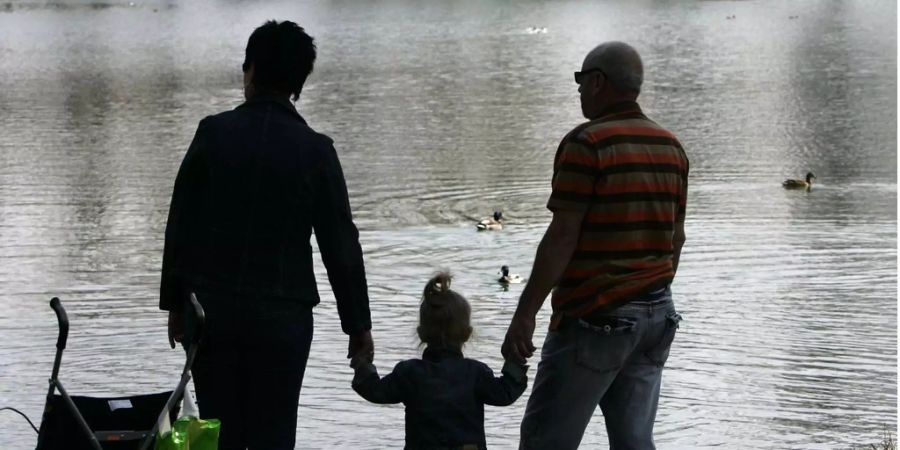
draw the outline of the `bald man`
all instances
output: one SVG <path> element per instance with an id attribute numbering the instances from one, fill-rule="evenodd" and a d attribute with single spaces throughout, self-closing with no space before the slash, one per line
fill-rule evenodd
<path id="1" fill-rule="evenodd" d="M 646 117 L 636 102 L 643 80 L 643 66 L 637 51 L 623 42 L 608 42 L 591 50 L 574 78 L 579 87 L 582 112 L 589 121 L 574 128 L 562 139 L 555 157 L 552 190 L 547 206 L 554 216 L 539 245 L 530 279 L 523 291 L 503 344 L 503 355 L 522 364 L 536 350 L 532 342 L 536 315 L 552 289 L 552 316 L 533 387 L 522 423 L 520 449 L 576 449 L 598 404 L 604 415 L 611 449 L 654 449 L 653 432 L 663 369 L 681 316 L 675 311 L 669 286 L 675 275 L 685 237 L 684 228 L 687 192 L 688 158 L 674 135 Z"/>

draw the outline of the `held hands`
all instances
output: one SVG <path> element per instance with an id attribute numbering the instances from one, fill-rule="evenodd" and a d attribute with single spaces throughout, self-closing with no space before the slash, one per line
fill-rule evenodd
<path id="1" fill-rule="evenodd" d="M 370 331 L 364 331 L 350 336 L 348 348 L 348 353 L 347 358 L 351 360 L 350 363 L 351 367 L 355 369 L 369 363 L 372 363 L 374 359 L 374 345 Z"/>
<path id="2" fill-rule="evenodd" d="M 352 357 L 350 363 L 350 367 L 355 370 L 362 368 L 369 364 L 373 363 L 373 355 L 367 356 L 360 356 Z"/>
<path id="3" fill-rule="evenodd" d="M 521 365 L 526 364 L 526 359 L 532 356 L 536 349 L 532 341 L 535 328 L 535 317 L 525 313 L 521 313 L 517 311 L 514 315 L 501 348 L 501 352 L 504 358 Z"/>

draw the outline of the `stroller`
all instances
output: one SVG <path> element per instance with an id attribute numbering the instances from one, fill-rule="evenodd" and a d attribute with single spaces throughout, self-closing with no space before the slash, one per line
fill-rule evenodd
<path id="1" fill-rule="evenodd" d="M 205 314 L 195 295 L 191 292 L 190 301 L 196 320 L 180 380 L 175 390 L 153 394 L 111 398 L 101 398 L 69 395 L 58 378 L 62 354 L 66 344 L 69 325 L 66 313 L 59 299 L 55 297 L 50 301 L 50 306 L 56 313 L 59 325 L 59 335 L 56 345 L 57 349 L 38 438 L 36 450 L 148 450 L 152 448 L 161 422 L 166 414 L 173 423 L 178 413 L 178 404 L 183 396 L 204 330 Z"/>

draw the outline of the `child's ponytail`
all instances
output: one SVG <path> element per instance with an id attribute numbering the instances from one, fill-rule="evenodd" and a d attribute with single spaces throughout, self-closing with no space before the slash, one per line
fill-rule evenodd
<path id="1" fill-rule="evenodd" d="M 423 292 L 423 302 L 427 302 L 431 306 L 438 307 L 442 306 L 442 301 L 446 294 L 451 293 L 450 287 L 452 278 L 448 272 L 439 272 L 432 277 L 427 283 Z"/>

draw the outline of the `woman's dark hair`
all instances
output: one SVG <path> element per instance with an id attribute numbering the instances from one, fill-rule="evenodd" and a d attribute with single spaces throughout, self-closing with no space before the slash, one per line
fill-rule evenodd
<path id="1" fill-rule="evenodd" d="M 469 339 L 472 331 L 470 324 L 471 309 L 467 300 L 461 295 L 450 289 L 451 277 L 448 272 L 441 272 L 432 277 L 425 287 L 420 308 L 419 321 L 417 332 L 422 343 L 429 345 L 459 348 Z"/>
<path id="2" fill-rule="evenodd" d="M 257 90 L 286 92 L 290 93 L 294 101 L 296 101 L 308 76 L 312 72 L 316 54 L 316 48 L 312 37 L 307 34 L 302 27 L 291 21 L 278 22 L 271 20 L 254 30 L 248 41 L 242 71 L 247 72 L 253 63 L 254 69 L 253 82 Z"/>

